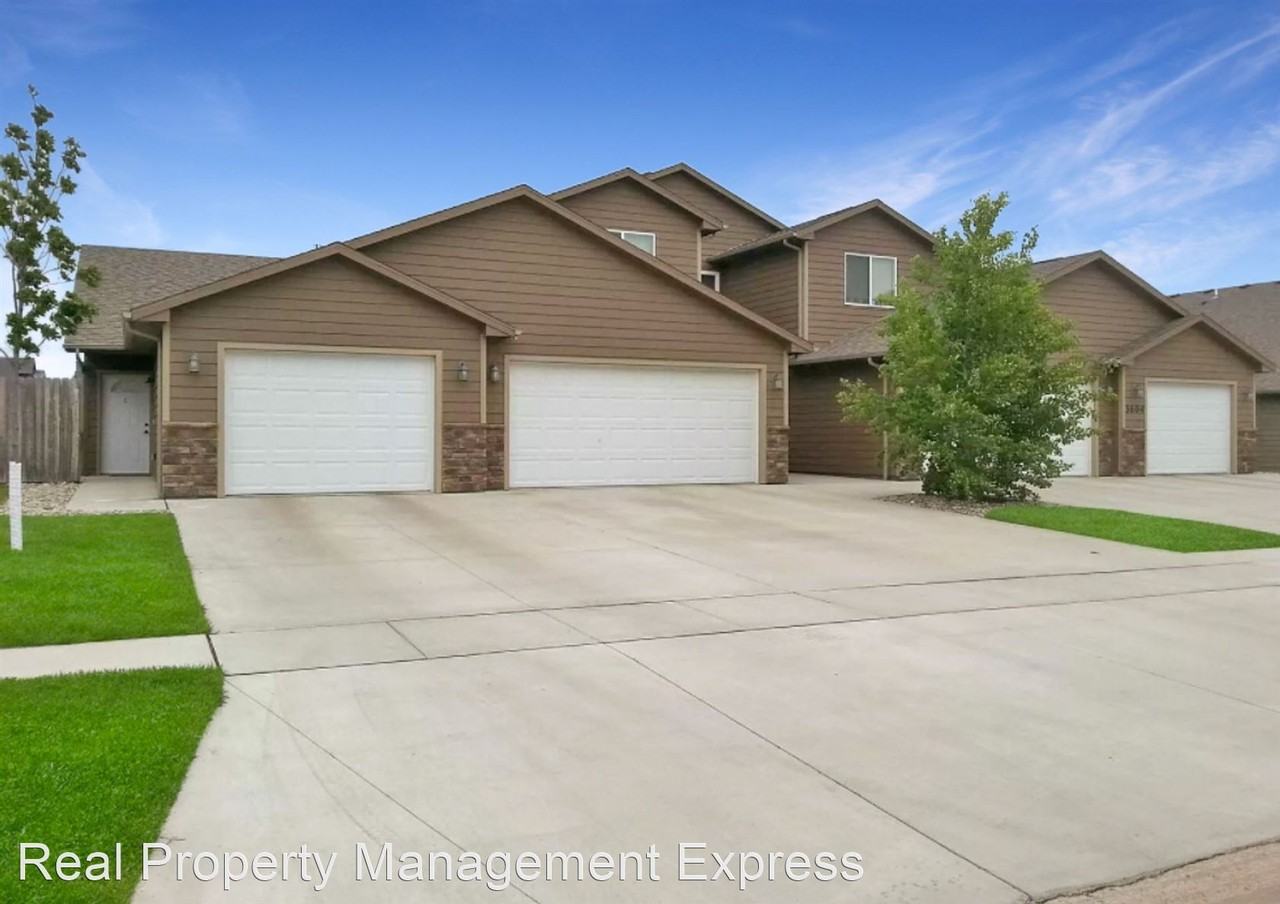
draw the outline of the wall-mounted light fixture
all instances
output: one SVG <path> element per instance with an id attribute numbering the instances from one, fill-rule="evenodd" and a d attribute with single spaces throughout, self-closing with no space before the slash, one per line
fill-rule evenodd
<path id="1" fill-rule="evenodd" d="M 784 375 L 780 372 L 778 372 L 773 375 L 772 382 L 772 388 L 776 391 L 781 391 L 784 387 Z"/>
<path id="2" fill-rule="evenodd" d="M 495 363 L 490 365 L 488 373 L 488 378 L 490 383 L 497 384 L 501 383 L 502 379 L 502 372 L 498 364 Z"/>
<path id="3" fill-rule="evenodd" d="M 460 361 L 457 366 L 456 373 L 456 378 L 458 382 L 468 382 L 470 377 L 468 365 L 465 361 Z"/>
<path id="4" fill-rule="evenodd" d="M 193 352 L 190 356 L 187 363 L 187 369 L 189 373 L 196 374 L 200 372 L 200 363 L 198 354 Z"/>

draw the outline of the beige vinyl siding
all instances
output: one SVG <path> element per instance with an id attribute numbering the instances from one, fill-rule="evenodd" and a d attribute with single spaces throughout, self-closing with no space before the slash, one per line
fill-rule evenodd
<path id="1" fill-rule="evenodd" d="M 888 314 L 889 309 L 866 306 L 851 306 L 844 303 L 844 255 L 854 253 L 897 257 L 899 286 L 909 277 L 913 258 L 933 252 L 930 243 L 882 212 L 873 209 L 834 224 L 819 231 L 808 244 L 809 308 L 807 338 L 819 344 L 835 340 L 854 327 L 877 322 Z"/>
<path id="2" fill-rule="evenodd" d="M 363 252 L 511 323 L 522 331 L 516 340 L 490 341 L 489 361 L 505 364 L 505 354 L 758 364 L 767 364 L 769 380 L 781 369 L 784 340 L 726 310 L 691 287 L 682 287 L 638 261 L 525 199 L 516 199 L 363 248 Z M 767 390 L 768 423 L 782 424 L 782 392 Z M 502 423 L 502 392 L 489 392 L 490 423 Z"/>
<path id="3" fill-rule="evenodd" d="M 755 215 L 693 177 L 681 172 L 675 172 L 655 181 L 664 188 L 724 223 L 725 227 L 714 234 L 703 237 L 702 248 L 704 258 L 711 258 L 741 244 L 757 239 L 776 231 L 776 227 Z"/>
<path id="4" fill-rule="evenodd" d="M 1280 394 L 1258 395 L 1257 402 L 1257 435 L 1254 468 L 1260 471 L 1280 471 Z"/>
<path id="5" fill-rule="evenodd" d="M 757 254 L 746 255 L 721 269 L 720 292 L 792 332 L 798 333 L 799 326 L 800 282 L 800 252 L 779 245 Z"/>
<path id="6" fill-rule="evenodd" d="M 1103 263 L 1095 262 L 1048 284 L 1043 292 L 1043 299 L 1050 309 L 1071 321 L 1084 352 L 1098 359 L 1115 352 L 1127 344 L 1176 318 L 1176 313 Z"/>
<path id="7" fill-rule="evenodd" d="M 883 477 L 883 441 L 880 435 L 865 425 L 844 423 L 835 398 L 841 379 L 860 380 L 879 386 L 879 373 L 865 361 L 792 367 L 790 381 L 790 467 L 793 472 L 865 477 Z"/>
<path id="8" fill-rule="evenodd" d="M 1251 430 L 1254 426 L 1254 406 L 1252 396 L 1254 365 L 1240 353 L 1228 346 L 1203 325 L 1190 328 L 1145 353 L 1126 369 L 1125 378 L 1127 410 L 1126 425 L 1130 430 L 1145 426 L 1145 382 L 1150 379 L 1232 382 L 1236 384 L 1236 430 Z M 1135 410 L 1144 413 L 1135 417 Z"/>
<path id="9" fill-rule="evenodd" d="M 606 229 L 648 232 L 655 234 L 657 256 L 696 279 L 701 268 L 698 256 L 700 220 L 631 181 L 624 179 L 563 199 L 559 203 Z"/>
<path id="10" fill-rule="evenodd" d="M 444 423 L 479 424 L 480 375 L 477 371 L 482 327 L 474 321 L 346 261 L 330 258 L 176 308 L 170 314 L 170 421 L 210 423 L 217 421 L 218 342 L 436 350 L 443 351 L 442 403 Z M 469 382 L 461 383 L 452 377 L 460 360 L 467 362 L 473 374 Z M 199 374 L 188 373 L 188 361 L 192 353 L 199 354 Z"/>

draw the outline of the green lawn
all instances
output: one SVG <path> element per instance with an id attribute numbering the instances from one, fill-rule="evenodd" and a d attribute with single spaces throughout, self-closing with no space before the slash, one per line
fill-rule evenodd
<path id="1" fill-rule="evenodd" d="M 24 550 L 16 553 L 8 548 L 8 518 L 0 519 L 0 647 L 50 644 L 208 632 L 208 625 L 197 597 L 173 516 L 165 513 L 109 515 L 40 516 L 24 518 Z"/>
<path id="2" fill-rule="evenodd" d="M 138 878 L 141 844 L 156 840 L 208 721 L 222 700 L 222 675 L 218 670 L 193 668 L 86 674 L 18 680 L 0 680 L 0 764 L 0 902 L 127 902 Z M 19 882 L 19 842 L 42 843 L 51 847 L 50 866 L 60 850 L 76 851 L 83 858 L 93 851 L 113 851 L 117 840 L 124 845 L 122 881 L 47 881 L 29 871 L 26 882 Z"/>
<path id="3" fill-rule="evenodd" d="M 1158 516 L 1108 509 L 1042 504 L 1020 504 L 998 507 L 988 512 L 986 517 L 994 520 L 1025 525 L 1178 552 L 1199 552 L 1280 547 L 1280 534 L 1266 532 L 1206 522 Z"/>

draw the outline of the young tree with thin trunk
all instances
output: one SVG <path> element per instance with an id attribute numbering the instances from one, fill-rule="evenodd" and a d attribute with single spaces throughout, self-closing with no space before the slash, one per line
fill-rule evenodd
<path id="1" fill-rule="evenodd" d="M 1038 236 L 1033 229 L 1016 246 L 1013 232 L 996 230 L 996 221 L 1009 201 L 1004 194 L 980 196 L 960 219 L 959 231 L 938 230 L 933 260 L 917 260 L 911 279 L 892 301 L 896 309 L 881 325 L 890 348 L 881 369 L 888 388 L 846 381 L 837 397 L 847 420 L 868 423 L 889 437 L 897 464 L 922 475 L 924 492 L 949 498 L 992 500 L 1029 498 L 1065 471 L 1061 448 L 1090 434 L 1084 418 L 1096 402 L 1095 369 L 1081 352 L 1070 322 L 1054 314 L 1041 300 L 1041 285 L 1033 273 L 1031 254 Z"/>
<path id="2" fill-rule="evenodd" d="M 13 308 L 5 317 L 4 353 L 17 357 L 36 355 L 42 343 L 67 336 L 94 313 L 94 307 L 71 290 L 61 291 L 75 279 L 77 247 L 62 229 L 61 200 L 73 194 L 78 186 L 71 175 L 79 173 L 86 154 L 74 138 L 66 137 L 59 152 L 53 132 L 47 127 L 54 113 L 38 102 L 38 91 L 30 85 L 31 128 L 11 121 L 3 132 L 12 149 L 0 156 L 0 232 L 5 257 L 10 266 Z M 85 285 L 98 285 L 99 273 L 89 266 L 78 273 Z"/>

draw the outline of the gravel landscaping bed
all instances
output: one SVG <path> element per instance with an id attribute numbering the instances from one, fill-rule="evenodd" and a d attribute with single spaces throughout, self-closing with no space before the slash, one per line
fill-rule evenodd
<path id="1" fill-rule="evenodd" d="M 29 515 L 59 515 L 66 514 L 67 505 L 78 487 L 76 483 L 33 483 L 23 485 L 22 492 L 23 513 Z M 7 514 L 7 498 L 6 507 L 0 514 Z"/>
<path id="2" fill-rule="evenodd" d="M 920 493 L 909 493 L 878 497 L 883 501 L 918 507 L 951 512 L 961 514 L 983 517 L 991 510 L 999 507 L 1005 503 L 964 500 L 952 500 Z"/>

